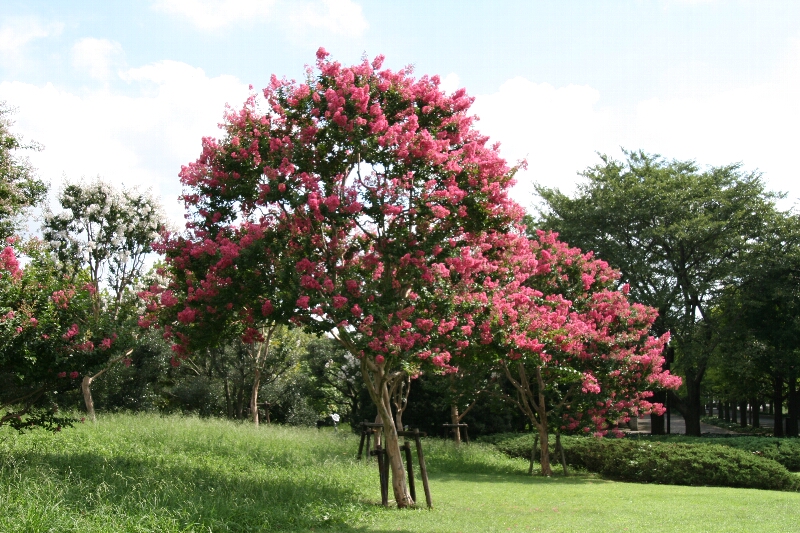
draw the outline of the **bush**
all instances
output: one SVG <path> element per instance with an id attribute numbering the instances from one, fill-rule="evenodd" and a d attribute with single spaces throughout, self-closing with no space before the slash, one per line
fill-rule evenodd
<path id="1" fill-rule="evenodd" d="M 715 444 L 740 449 L 778 462 L 791 472 L 800 472 L 800 439 L 747 436 L 735 436 L 721 435 L 698 437 L 689 437 L 681 435 L 674 435 L 670 436 L 646 436 L 641 439 L 652 442 L 663 441 L 696 444 Z"/>
<path id="2" fill-rule="evenodd" d="M 800 489 L 800 480 L 762 450 L 748 450 L 726 445 L 716 440 L 711 443 L 663 442 L 647 439 L 602 439 L 571 437 L 562 437 L 567 463 L 599 474 L 606 478 L 628 482 L 686 485 L 701 485 L 795 491 Z M 506 454 L 529 459 L 532 445 L 532 435 L 500 438 L 495 445 Z M 765 447 L 770 453 L 784 446 Z M 782 455 L 777 451 L 775 456 L 786 457 L 791 454 Z M 552 453 L 551 462 L 557 458 Z"/>

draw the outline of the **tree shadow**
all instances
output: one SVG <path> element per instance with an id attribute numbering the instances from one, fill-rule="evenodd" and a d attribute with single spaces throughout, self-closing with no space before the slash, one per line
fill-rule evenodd
<path id="1" fill-rule="evenodd" d="M 188 530 L 237 531 L 308 531 L 312 529 L 331 531 L 360 531 L 359 524 L 370 518 L 379 507 L 379 491 L 376 483 L 376 501 L 367 501 L 357 487 L 342 486 L 341 480 L 325 476 L 324 470 L 312 475 L 306 468 L 293 475 L 275 475 L 262 468 L 258 473 L 224 470 L 213 465 L 201 466 L 186 464 L 177 460 L 169 463 L 158 457 L 150 459 L 118 457 L 88 451 L 68 454 L 29 453 L 27 463 L 48 472 L 48 477 L 67 481 L 59 484 L 58 497 L 64 506 L 81 514 L 110 513 L 136 521 L 138 517 L 164 517 Z"/>

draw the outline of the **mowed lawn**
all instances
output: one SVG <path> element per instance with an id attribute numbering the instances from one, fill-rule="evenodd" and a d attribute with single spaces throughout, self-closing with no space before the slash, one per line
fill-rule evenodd
<path id="1" fill-rule="evenodd" d="M 144 415 L 111 415 L 101 417 L 96 425 L 82 424 L 54 435 L 38 432 L 21 435 L 0 429 L 0 532 L 71 532 L 330 531 L 421 532 L 580 531 L 781 532 L 800 531 L 800 494 L 759 490 L 626 484 L 605 481 L 587 474 L 547 479 L 527 476 L 527 462 L 507 458 L 486 445 L 470 445 L 455 449 L 451 443 L 432 439 L 423 440 L 435 509 L 398 510 L 381 508 L 375 462 L 354 461 L 359 439 L 350 432 L 251 425 L 218 420 Z"/>

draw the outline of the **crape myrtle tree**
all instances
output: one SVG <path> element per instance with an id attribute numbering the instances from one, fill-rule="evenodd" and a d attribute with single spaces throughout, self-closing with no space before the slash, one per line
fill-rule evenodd
<path id="1" fill-rule="evenodd" d="M 44 218 L 43 235 L 58 258 L 63 273 L 71 278 L 88 274 L 91 291 L 91 308 L 95 321 L 106 320 L 117 324 L 116 329 L 121 332 L 136 331 L 135 323 L 126 328 L 121 326 L 136 317 L 139 304 L 134 287 L 142 279 L 147 255 L 152 252 L 151 245 L 166 222 L 160 205 L 151 194 L 133 189 L 118 190 L 98 178 L 92 181 L 66 184 L 57 196 L 62 210 L 56 214 L 47 211 Z M 128 353 L 114 353 L 102 366 L 83 376 L 82 387 L 88 415 L 93 421 L 95 417 L 91 388 L 92 382 L 119 361 L 129 362 Z M 130 346 L 136 341 L 129 337 L 122 343 Z"/>
<path id="2" fill-rule="evenodd" d="M 142 294 L 150 302 L 143 326 L 159 320 L 179 356 L 212 341 L 215 334 L 237 328 L 246 342 L 261 341 L 264 324 L 292 323 L 332 336 L 358 359 L 365 385 L 381 417 L 397 506 L 414 504 L 406 486 L 390 394 L 394 381 L 426 367 L 447 369 L 457 347 L 444 340 L 435 346 L 431 328 L 450 328 L 448 288 L 460 274 L 444 264 L 489 227 L 505 232 L 522 210 L 506 196 L 514 171 L 472 126 L 471 100 L 462 89 L 448 96 L 439 88 L 439 77 L 412 78 L 410 69 L 382 70 L 383 56 L 349 67 L 328 59 L 328 54 L 320 48 L 316 66 L 302 83 L 273 78 L 261 104 L 253 94 L 241 110 L 227 112 L 222 140 L 204 139 L 201 158 L 181 170 L 188 221 L 186 233 L 168 236 L 163 244 L 170 283 Z"/>
<path id="3" fill-rule="evenodd" d="M 743 172 L 737 164 L 701 170 L 694 161 L 666 160 L 657 155 L 626 151 L 624 162 L 603 155 L 601 163 L 582 172 L 587 181 L 579 185 L 574 197 L 567 196 L 556 189 L 536 188 L 545 203 L 538 226 L 555 231 L 570 244 L 595 253 L 621 271 L 623 281 L 629 284 L 632 298 L 657 309 L 659 314 L 653 326 L 657 334 L 672 333 L 667 359 L 675 358 L 671 368 L 684 376 L 685 396 L 673 395 L 674 404 L 685 417 L 687 434 L 699 436 L 703 404 L 702 383 L 711 358 L 722 338 L 716 313 L 724 288 L 737 281 L 740 264 L 763 233 L 774 210 L 775 195 L 766 191 L 759 174 Z"/>
<path id="4" fill-rule="evenodd" d="M 46 246 L 40 241 L 32 241 L 20 247 L 27 258 L 24 269 L 20 264 L 14 238 L 9 238 L 10 244 L 0 252 L 0 426 L 7 425 L 22 430 L 38 427 L 56 431 L 73 421 L 70 417 L 60 415 L 58 411 L 58 395 L 80 387 L 79 378 L 100 362 L 106 360 L 116 337 L 107 326 L 95 320 L 91 313 L 92 285 L 84 274 L 70 280 L 64 278 Z"/>
<path id="5" fill-rule="evenodd" d="M 541 471 L 543 475 L 552 475 L 549 459 L 549 433 L 575 432 L 602 436 L 611 431 L 618 433 L 617 426 L 642 413 L 663 412 L 663 406 L 650 401 L 653 388 L 678 388 L 681 379 L 663 370 L 663 350 L 670 336 L 652 337 L 649 333 L 656 316 L 655 309 L 629 302 L 627 284 L 617 290 L 618 274 L 604 262 L 558 241 L 555 234 L 540 231 L 535 238 L 513 233 L 491 236 L 493 242 L 483 242 L 483 250 L 491 250 L 493 256 L 469 257 L 474 262 L 485 261 L 485 267 L 471 269 L 478 274 L 462 280 L 464 292 L 453 299 L 467 323 L 459 325 L 460 333 L 469 337 L 476 329 L 482 342 L 469 348 L 480 351 L 475 358 L 490 358 L 513 386 L 515 394 L 508 396 L 522 411 L 538 433 L 541 444 Z M 483 292 L 470 285 L 479 285 Z"/>

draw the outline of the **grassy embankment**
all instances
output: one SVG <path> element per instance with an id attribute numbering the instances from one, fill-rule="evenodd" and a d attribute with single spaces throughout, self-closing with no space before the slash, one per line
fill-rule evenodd
<path id="1" fill-rule="evenodd" d="M 425 447 L 435 508 L 403 511 L 381 509 L 375 463 L 356 463 L 357 438 L 349 433 L 277 427 L 254 427 L 224 421 L 171 417 L 118 415 L 101 417 L 98 425 L 83 424 L 54 435 L 40 432 L 19 436 L 9 431 L 0 431 L 0 532 L 62 532 L 313 531 L 491 532 L 496 531 L 793 531 L 800 522 L 800 494 L 757 490 L 614 483 L 587 474 L 547 479 L 527 476 L 527 461 L 507 458 L 488 445 L 473 445 L 456 450 L 450 443 L 428 438 Z"/>

